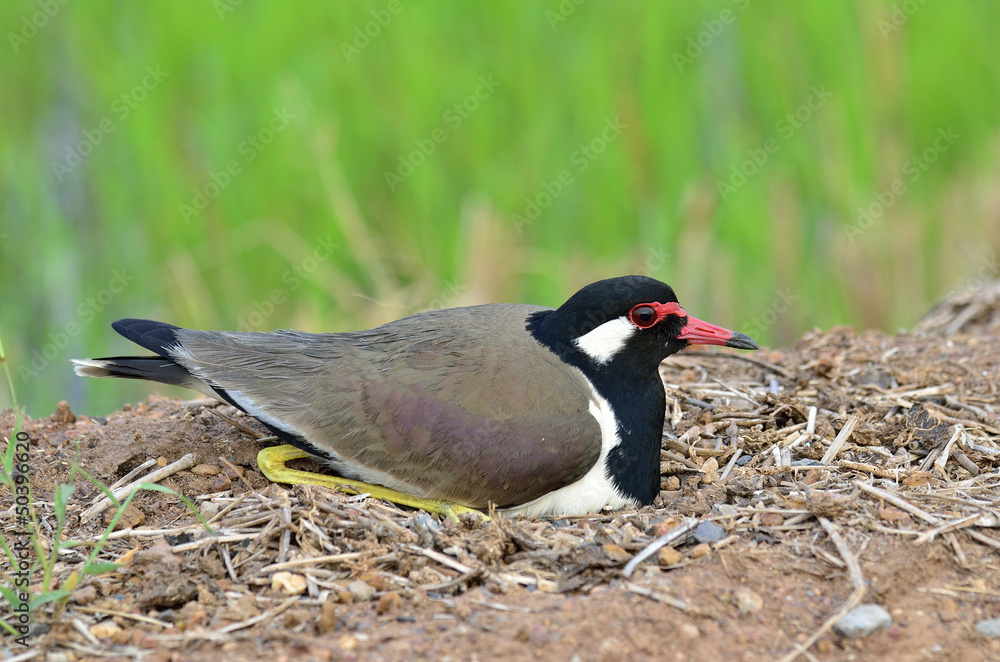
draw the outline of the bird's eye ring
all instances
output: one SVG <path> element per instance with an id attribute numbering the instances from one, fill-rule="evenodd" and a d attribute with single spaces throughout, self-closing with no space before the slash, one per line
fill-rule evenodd
<path id="1" fill-rule="evenodd" d="M 641 304 L 631 310 L 629 316 L 630 321 L 638 327 L 642 329 L 650 328 L 658 322 L 658 315 L 656 310 L 651 305 Z"/>

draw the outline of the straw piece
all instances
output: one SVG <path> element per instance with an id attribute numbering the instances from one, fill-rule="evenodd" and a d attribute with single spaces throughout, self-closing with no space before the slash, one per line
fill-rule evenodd
<path id="1" fill-rule="evenodd" d="M 143 483 L 155 483 L 180 471 L 188 469 L 194 466 L 196 455 L 192 453 L 188 453 L 175 462 L 152 472 L 140 478 L 125 486 L 112 491 L 116 499 L 120 501 L 136 490 Z M 112 501 L 105 497 L 82 514 L 81 519 L 85 522 L 99 514 L 112 505 Z"/>
<path id="2" fill-rule="evenodd" d="M 832 463 L 850 436 L 853 432 L 855 427 L 860 419 L 855 413 L 847 421 L 823 457 L 820 461 L 821 464 L 826 465 Z"/>

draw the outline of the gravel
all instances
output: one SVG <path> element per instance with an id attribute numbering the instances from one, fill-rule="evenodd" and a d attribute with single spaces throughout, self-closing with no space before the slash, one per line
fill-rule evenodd
<path id="1" fill-rule="evenodd" d="M 347 588 L 356 601 L 362 602 L 370 600 L 374 596 L 376 589 L 372 586 L 360 580 L 356 580 L 349 583 Z"/>
<path id="2" fill-rule="evenodd" d="M 979 621 L 976 625 L 976 630 L 981 635 L 990 638 L 1000 638 L 1000 618 L 995 618 L 995 619 Z"/>
<path id="3" fill-rule="evenodd" d="M 858 638 L 865 637 L 887 628 L 892 625 L 892 618 L 888 611 L 876 604 L 864 604 L 853 609 L 849 612 L 834 625 L 834 630 L 843 636 L 850 638 Z"/>
<path id="4" fill-rule="evenodd" d="M 696 528 L 693 535 L 694 539 L 701 543 L 708 543 L 717 542 L 727 537 L 725 529 L 717 523 L 710 521 L 703 521 Z"/>

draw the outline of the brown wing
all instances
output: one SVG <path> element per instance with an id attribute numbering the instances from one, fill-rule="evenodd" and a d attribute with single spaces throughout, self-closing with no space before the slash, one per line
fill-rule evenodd
<path id="1" fill-rule="evenodd" d="M 361 333 L 312 335 L 295 332 L 247 334 L 182 331 L 177 335 L 184 348 L 174 358 L 197 375 L 219 385 L 252 414 L 266 416 L 336 457 L 335 466 L 345 474 L 422 497 L 451 500 L 474 507 L 519 505 L 582 477 L 597 459 L 602 445 L 599 424 L 588 411 L 591 394 L 584 377 L 530 337 L 525 328 L 526 317 L 543 308 L 497 304 L 419 314 Z"/>

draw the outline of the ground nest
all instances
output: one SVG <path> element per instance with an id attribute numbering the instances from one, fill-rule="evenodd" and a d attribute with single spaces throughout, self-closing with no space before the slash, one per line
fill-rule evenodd
<path id="1" fill-rule="evenodd" d="M 57 528 L 52 494 L 68 477 L 72 461 L 114 489 L 150 479 L 192 499 L 213 536 L 173 494 L 143 490 L 122 516 L 98 558 L 120 564 L 117 570 L 81 579 L 67 604 L 37 607 L 27 649 L 4 638 L 7 654 L 18 660 L 145 659 L 159 660 L 314 659 L 739 659 L 1000 659 L 1000 640 L 981 635 L 975 624 L 1000 615 L 1000 347 L 995 306 L 956 302 L 939 307 L 917 333 L 894 336 L 846 329 L 808 333 L 793 348 L 746 353 L 687 351 L 666 360 L 661 369 L 667 395 L 667 416 L 661 453 L 661 494 L 652 508 L 549 520 L 507 519 L 448 521 L 365 497 L 317 488 L 268 485 L 254 462 L 264 430 L 256 421 L 217 403 L 154 398 L 104 418 L 77 416 L 64 406 L 48 418 L 23 422 L 30 439 L 30 476 L 43 544 Z M 79 477 L 68 506 L 64 538 L 81 544 L 63 552 L 53 571 L 57 585 L 79 570 L 114 513 L 100 490 Z M 877 634 L 854 639 L 831 627 L 845 612 L 862 603 L 881 605 L 893 620 Z M 9 494 L 0 494 L 0 526 L 6 541 L 21 535 Z M 8 439 L 15 417 L 0 414 L 0 433 Z"/>

